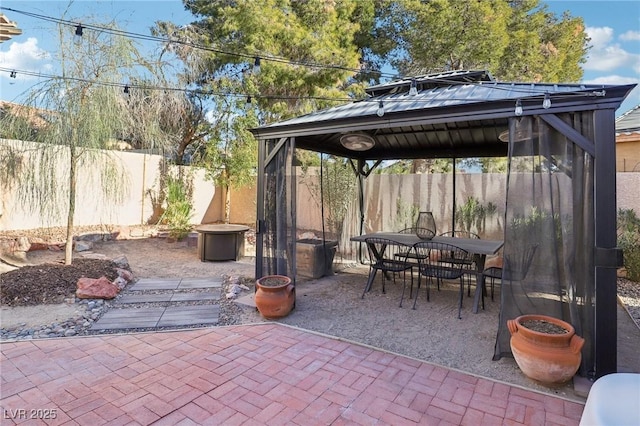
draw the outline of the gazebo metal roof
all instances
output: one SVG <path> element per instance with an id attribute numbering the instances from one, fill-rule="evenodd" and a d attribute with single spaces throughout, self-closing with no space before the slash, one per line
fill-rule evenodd
<path id="1" fill-rule="evenodd" d="M 524 115 L 569 112 L 616 107 L 634 86 L 497 82 L 488 71 L 454 71 L 404 79 L 367 88 L 368 98 L 253 129 L 254 134 L 261 139 L 272 139 L 295 136 L 296 147 L 355 159 L 370 160 L 406 158 L 452 158 L 506 156 L 508 147 L 498 137 L 508 129 L 508 118 L 513 117 L 517 100 L 521 103 Z M 375 138 L 375 146 L 368 151 L 351 151 L 340 144 L 340 136 L 349 133 L 364 133 Z M 546 96 L 552 104 L 548 109 L 542 107 Z M 408 91 L 414 83 L 418 94 L 410 95 Z M 382 102 L 385 114 L 377 116 Z"/>

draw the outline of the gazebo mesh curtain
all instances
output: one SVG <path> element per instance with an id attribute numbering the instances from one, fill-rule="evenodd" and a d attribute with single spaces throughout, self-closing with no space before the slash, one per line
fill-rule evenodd
<path id="1" fill-rule="evenodd" d="M 585 376 L 594 370 L 594 293 L 595 283 L 593 262 L 594 228 L 593 157 L 537 116 L 514 118 L 510 124 L 509 167 L 505 221 L 505 241 L 503 256 L 512 263 L 503 270 L 501 297 L 501 311 L 494 360 L 510 353 L 510 335 L 505 322 L 522 314 L 542 314 L 556 317 L 573 324 L 577 334 L 586 338 L 580 373 Z M 593 141 L 593 119 L 591 113 L 563 114 L 560 118 L 587 138 Z M 510 281 L 509 278 L 521 278 L 514 273 L 511 277 L 507 277 L 506 268 L 526 268 L 526 260 L 522 261 L 522 254 L 533 248 L 534 255 L 523 279 Z"/>
<path id="2" fill-rule="evenodd" d="M 296 181 L 293 172 L 292 161 L 293 143 L 292 139 L 287 139 L 282 145 L 276 140 L 266 140 L 266 157 L 263 171 L 264 203 L 264 226 L 262 230 L 263 238 L 262 276 L 276 274 L 294 277 L 295 261 L 293 236 L 295 228 L 295 189 Z"/>

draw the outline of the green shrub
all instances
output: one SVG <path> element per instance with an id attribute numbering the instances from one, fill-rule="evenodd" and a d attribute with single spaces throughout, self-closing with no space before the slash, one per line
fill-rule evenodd
<path id="1" fill-rule="evenodd" d="M 618 247 L 622 249 L 624 257 L 624 266 L 627 272 L 627 277 L 631 280 L 640 282 L 640 220 L 633 209 L 621 209 L 618 211 L 617 236 Z"/>
<path id="2" fill-rule="evenodd" d="M 179 239 L 186 237 L 191 230 L 191 218 L 193 214 L 192 195 L 192 191 L 190 183 L 187 179 L 181 176 L 175 177 L 167 175 L 166 198 L 166 207 L 161 220 L 162 223 L 167 225 L 169 229 L 169 237 Z"/>

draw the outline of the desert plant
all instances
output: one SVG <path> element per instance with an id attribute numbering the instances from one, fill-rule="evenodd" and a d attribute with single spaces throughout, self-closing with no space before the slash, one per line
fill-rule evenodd
<path id="1" fill-rule="evenodd" d="M 486 219 L 495 215 L 497 211 L 497 206 L 490 202 L 485 207 L 477 198 L 470 196 L 463 205 L 458 207 L 456 210 L 456 218 L 459 225 L 467 232 L 471 232 L 474 227 L 478 234 L 484 232 L 486 224 Z"/>
<path id="2" fill-rule="evenodd" d="M 396 217 L 395 221 L 397 226 L 396 227 L 398 230 L 415 226 L 416 221 L 420 210 L 419 206 L 414 204 L 405 202 L 400 199 L 396 200 Z"/>
<path id="3" fill-rule="evenodd" d="M 618 246 L 622 249 L 624 258 L 624 266 L 626 269 L 628 278 L 634 281 L 640 281 L 640 220 L 633 209 L 619 209 L 618 213 L 617 232 L 617 238 Z"/>
<path id="4" fill-rule="evenodd" d="M 190 220 L 193 215 L 192 194 L 192 182 L 190 176 L 185 176 L 179 172 L 177 176 L 167 175 L 166 180 L 166 207 L 161 219 L 161 223 L 166 224 L 169 229 L 169 237 L 179 239 L 186 237 L 191 230 L 191 225 Z"/>

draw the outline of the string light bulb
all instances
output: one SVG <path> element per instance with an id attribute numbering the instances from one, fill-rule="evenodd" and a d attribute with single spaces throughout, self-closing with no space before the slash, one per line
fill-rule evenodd
<path id="1" fill-rule="evenodd" d="M 83 32 L 83 28 L 81 24 L 78 24 L 76 27 L 75 31 L 74 42 L 77 45 L 81 43 L 82 41 Z"/>
<path id="2" fill-rule="evenodd" d="M 255 57 L 253 69 L 253 73 L 255 74 L 259 74 L 261 69 L 261 63 L 260 65 L 261 60 L 260 57 Z"/>
<path id="3" fill-rule="evenodd" d="M 129 94 L 130 92 L 130 87 L 127 85 L 126 84 L 123 91 L 125 94 Z"/>
<path id="4" fill-rule="evenodd" d="M 417 88 L 417 84 L 415 79 L 413 79 L 412 78 L 409 92 L 409 96 L 416 96 L 418 93 Z"/>
<path id="5" fill-rule="evenodd" d="M 545 94 L 544 99 L 542 105 L 544 109 L 549 109 L 551 106 L 551 100 L 549 94 Z"/>
<path id="6" fill-rule="evenodd" d="M 383 117 L 385 113 L 385 111 L 383 101 L 379 101 L 378 108 L 376 113 L 379 117 Z"/>
<path id="7" fill-rule="evenodd" d="M 247 96 L 246 101 L 245 107 L 246 105 L 246 107 L 250 107 L 252 103 L 252 98 L 251 96 Z"/>
<path id="8" fill-rule="evenodd" d="M 16 71 L 11 71 L 10 74 L 10 78 L 14 78 L 14 80 L 17 76 L 17 75 Z"/>
<path id="9" fill-rule="evenodd" d="M 519 98 L 517 101 L 516 99 L 515 114 L 516 116 L 520 116 L 523 114 L 523 110 L 522 106 L 521 101 Z"/>

